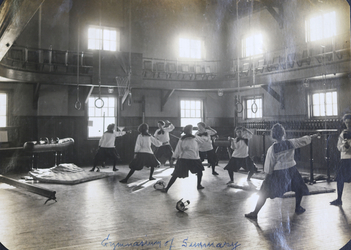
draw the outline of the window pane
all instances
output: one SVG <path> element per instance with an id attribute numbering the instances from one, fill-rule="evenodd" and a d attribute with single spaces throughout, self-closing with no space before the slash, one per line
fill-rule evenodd
<path id="1" fill-rule="evenodd" d="M 246 57 L 255 55 L 263 53 L 263 38 L 262 34 L 255 34 L 257 35 L 250 36 L 243 40 L 243 48 L 245 48 L 243 51 L 243 57 Z"/>
<path id="2" fill-rule="evenodd" d="M 182 127 L 186 126 L 186 125 L 190 124 L 197 127 L 197 123 L 202 121 L 202 102 L 198 100 L 182 100 L 180 101 L 181 111 L 181 120 L 180 122 Z"/>
<path id="3" fill-rule="evenodd" d="M 262 98 L 258 98 L 254 99 L 247 99 L 246 102 L 246 118 L 250 119 L 251 118 L 262 118 L 263 113 L 262 110 Z M 254 111 L 256 112 L 253 112 Z"/>
<path id="4" fill-rule="evenodd" d="M 6 127 L 7 125 L 7 105 L 8 101 L 7 98 L 7 94 L 5 93 L 0 93 L 0 127 Z"/>
<path id="5" fill-rule="evenodd" d="M 179 56 L 182 57 L 189 58 L 190 56 L 190 43 L 189 39 L 180 38 L 179 41 Z"/>
<path id="6" fill-rule="evenodd" d="M 320 94 L 313 94 L 313 104 L 318 105 L 316 104 L 320 104 L 320 102 L 319 98 Z"/>
<path id="7" fill-rule="evenodd" d="M 100 27 L 90 27 L 88 30 L 88 49 L 97 49 L 102 50 L 116 51 L 119 46 L 119 31 L 115 29 Z"/>
<path id="8" fill-rule="evenodd" d="M 88 113 L 88 121 L 93 124 L 92 125 L 88 127 L 88 136 L 91 137 L 100 137 L 102 134 L 106 129 L 108 124 L 115 123 L 116 119 L 115 114 L 117 110 L 115 104 L 116 106 L 115 98 L 111 97 L 101 97 L 101 98 L 104 102 L 104 107 L 100 108 L 95 107 L 95 101 L 98 97 L 97 96 L 93 97 L 93 96 L 89 98 L 88 105 L 89 106 Z"/>
<path id="9" fill-rule="evenodd" d="M 179 38 L 179 57 L 186 58 L 201 59 L 201 52 L 202 48 L 201 44 L 201 40 L 196 40 L 184 38 Z"/>
<path id="10" fill-rule="evenodd" d="M 337 93 L 336 91 L 332 91 L 330 92 L 313 94 L 312 102 L 313 116 L 337 116 Z"/>
<path id="11" fill-rule="evenodd" d="M 98 28 L 94 28 L 92 27 L 88 29 L 88 49 L 101 49 L 102 47 L 102 29 Z"/>
<path id="12" fill-rule="evenodd" d="M 309 38 L 309 41 L 315 41 L 326 38 L 329 38 L 336 35 L 336 14 L 334 10 L 333 12 L 327 13 L 322 14 L 311 18 L 310 19 L 308 23 L 309 25 L 306 32 L 308 32 L 306 36 L 307 37 Z"/>

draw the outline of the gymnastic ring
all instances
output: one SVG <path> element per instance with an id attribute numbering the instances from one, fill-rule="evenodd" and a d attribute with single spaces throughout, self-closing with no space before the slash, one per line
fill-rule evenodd
<path id="1" fill-rule="evenodd" d="M 251 106 L 251 109 L 252 113 L 257 113 L 258 109 L 258 106 L 254 101 Z"/>
<path id="2" fill-rule="evenodd" d="M 104 106 L 104 102 L 100 97 L 96 99 L 94 103 L 95 107 L 98 108 L 102 108 Z M 99 101 L 101 101 L 101 105 L 97 105 L 97 101 L 101 100 Z"/>
<path id="3" fill-rule="evenodd" d="M 76 101 L 74 106 L 76 110 L 80 110 L 81 108 L 81 102 L 80 101 Z"/>
<path id="4" fill-rule="evenodd" d="M 238 113 L 241 113 L 243 111 L 243 107 L 242 103 L 238 101 L 237 103 L 236 101 L 236 108 Z"/>

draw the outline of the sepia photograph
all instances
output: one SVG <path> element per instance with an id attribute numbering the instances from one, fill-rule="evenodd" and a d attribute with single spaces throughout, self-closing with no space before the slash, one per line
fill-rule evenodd
<path id="1" fill-rule="evenodd" d="M 217 250 L 301 250 L 351 250 L 351 0 L 0 0 L 0 250 Z"/>

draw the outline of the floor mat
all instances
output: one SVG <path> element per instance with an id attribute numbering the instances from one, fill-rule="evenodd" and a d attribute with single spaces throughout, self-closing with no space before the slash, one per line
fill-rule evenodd
<path id="1" fill-rule="evenodd" d="M 65 184 L 72 185 L 103 178 L 110 176 L 116 175 L 116 172 L 90 172 L 78 167 L 73 164 L 60 164 L 60 165 L 53 167 L 49 169 L 37 169 L 29 172 L 28 174 L 37 180 L 44 183 Z"/>

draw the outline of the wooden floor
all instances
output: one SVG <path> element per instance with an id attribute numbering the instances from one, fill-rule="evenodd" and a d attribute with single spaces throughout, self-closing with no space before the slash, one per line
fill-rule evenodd
<path id="1" fill-rule="evenodd" d="M 307 210 L 302 216 L 294 214 L 295 198 L 289 198 L 269 200 L 259 214 L 257 222 L 245 218 L 244 214 L 253 210 L 257 199 L 257 193 L 228 187 L 224 184 L 229 180 L 227 172 L 223 170 L 224 162 L 217 168 L 219 176 L 212 176 L 210 169 L 206 167 L 203 180 L 204 190 L 196 190 L 196 176 L 192 175 L 186 179 L 178 179 L 167 194 L 153 189 L 153 181 L 137 186 L 130 185 L 148 179 L 148 168 L 135 173 L 130 180 L 128 185 L 119 182 L 126 174 L 128 170 L 127 166 L 119 166 L 120 172 L 115 176 L 76 185 L 34 184 L 57 191 L 57 202 L 51 201 L 44 205 L 46 198 L 9 185 L 0 183 L 0 241 L 7 249 L 45 249 L 207 249 L 341 249 L 351 238 L 351 184 L 345 184 L 343 207 L 332 206 L 328 203 L 336 198 L 335 192 L 304 197 L 302 204 Z M 191 201 L 187 211 L 183 213 L 176 210 L 176 202 L 182 198 Z M 155 176 L 168 182 L 172 169 L 157 169 Z M 246 174 L 235 174 L 235 182 L 246 182 Z M 316 185 L 330 185 L 335 188 L 336 182 L 329 184 L 325 182 Z M 111 167 L 103 170 L 111 172 Z M 13 178 L 19 178 L 13 174 Z"/>

